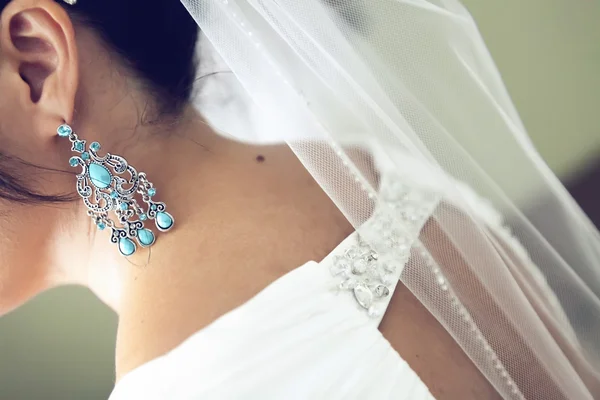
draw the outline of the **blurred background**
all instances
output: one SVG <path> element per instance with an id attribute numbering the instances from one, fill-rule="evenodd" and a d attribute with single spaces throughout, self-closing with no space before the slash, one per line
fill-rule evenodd
<path id="1" fill-rule="evenodd" d="M 507 0 L 499 1 L 463 0 L 474 16 L 503 77 L 514 102 L 534 143 L 551 168 L 561 179 L 596 224 L 600 223 L 600 129 L 597 117 L 600 110 L 600 0 L 575 1 L 569 0 Z M 44 293 L 18 310 L 0 319 L 0 400 L 77 399 L 106 400 L 114 383 L 114 351 L 117 322 L 116 315 L 97 300 L 87 290 L 77 287 L 67 287 Z"/>

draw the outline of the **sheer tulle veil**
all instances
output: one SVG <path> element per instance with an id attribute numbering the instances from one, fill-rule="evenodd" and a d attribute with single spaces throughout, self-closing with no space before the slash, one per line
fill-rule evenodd
<path id="1" fill-rule="evenodd" d="M 401 280 L 448 331 L 504 398 L 553 399 L 591 399 L 600 389 L 600 242 L 597 230 L 544 163 L 530 141 L 472 17 L 458 1 L 449 0 L 181 0 L 202 29 L 203 68 L 213 59 L 211 72 L 227 70 L 218 80 L 202 80 L 196 105 L 216 128 L 240 140 L 256 143 L 286 142 L 359 233 L 375 209 L 385 209 L 394 222 L 387 229 L 401 231 L 412 213 L 398 212 L 380 193 L 377 172 L 382 166 L 398 176 L 408 196 L 424 196 L 436 203 L 432 210 L 415 207 L 414 213 L 430 212 L 430 218 L 403 261 Z M 362 238 L 381 253 L 391 244 L 371 233 Z M 531 210 L 543 205 L 545 219 L 531 217 Z M 254 122 L 246 125 L 241 117 Z"/>

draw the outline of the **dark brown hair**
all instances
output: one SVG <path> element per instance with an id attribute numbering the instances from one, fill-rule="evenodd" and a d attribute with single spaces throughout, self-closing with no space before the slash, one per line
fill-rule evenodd
<path id="1" fill-rule="evenodd" d="M 120 56 L 125 66 L 131 70 L 152 96 L 156 103 L 158 112 L 162 114 L 177 115 L 189 101 L 193 88 L 196 70 L 195 49 L 198 33 L 198 26 L 181 3 L 175 0 L 80 0 L 72 6 L 57 0 L 68 11 L 74 22 L 92 29 L 103 39 L 110 49 Z M 0 153 L 0 198 L 23 203 L 58 202 L 67 200 L 71 196 L 47 196 L 32 192 L 19 176 L 11 171 L 17 165 L 23 165 L 22 161 Z M 0 13 L 6 6 L 11 0 L 0 0 Z"/>

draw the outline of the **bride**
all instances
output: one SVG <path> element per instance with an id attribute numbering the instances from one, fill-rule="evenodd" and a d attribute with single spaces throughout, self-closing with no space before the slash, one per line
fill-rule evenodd
<path id="1" fill-rule="evenodd" d="M 135 399 L 587 399 L 600 398 L 600 240 L 596 230 L 542 161 L 531 144 L 470 15 L 456 0 L 159 0 L 0 0 L 0 255 L 0 313 L 7 313 L 43 290 L 70 282 L 86 285 L 119 314 L 116 362 L 117 383 L 110 400 Z M 551 222 L 527 218 L 528 211 L 542 203 L 553 210 Z M 530 189 L 525 194 L 515 186 L 515 175 Z M 500 147 L 508 153 L 487 156 Z"/>

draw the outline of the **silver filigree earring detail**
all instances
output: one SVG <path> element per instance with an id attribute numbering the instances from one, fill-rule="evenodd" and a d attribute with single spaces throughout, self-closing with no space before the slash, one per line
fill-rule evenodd
<path id="1" fill-rule="evenodd" d="M 80 140 L 77 135 L 68 124 L 63 124 L 57 128 L 57 134 L 61 137 L 68 138 L 72 145 L 71 150 L 80 154 L 70 158 L 69 163 L 71 167 L 83 167 L 82 173 L 77 175 L 76 189 L 88 209 L 88 214 L 94 221 L 99 230 L 103 230 L 108 227 L 112 229 L 111 242 L 117 244 L 121 255 L 128 256 L 134 254 L 137 248 L 135 241 L 142 247 L 150 247 L 156 242 L 155 234 L 144 226 L 145 221 L 154 220 L 157 229 L 162 232 L 170 231 L 174 224 L 174 219 L 166 210 L 166 205 L 161 202 L 155 202 L 152 198 L 158 193 L 143 171 L 139 173 L 122 157 L 108 153 L 102 157 L 97 154 L 101 147 L 98 142 L 94 142 L 86 149 L 86 140 Z M 118 219 L 119 227 L 109 216 L 110 211 L 114 211 Z M 129 179 L 122 178 L 122 174 L 129 174 Z M 135 197 L 137 193 L 141 199 L 141 204 Z"/>

